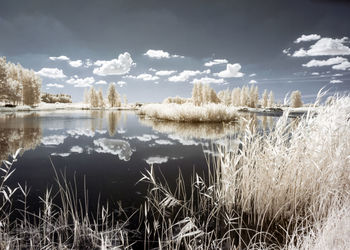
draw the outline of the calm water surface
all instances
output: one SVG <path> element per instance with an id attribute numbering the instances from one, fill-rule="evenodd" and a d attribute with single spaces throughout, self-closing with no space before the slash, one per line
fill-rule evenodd
<path id="1" fill-rule="evenodd" d="M 142 183 L 136 184 L 152 163 L 164 176 L 170 183 L 174 182 L 180 169 L 188 182 L 194 170 L 201 174 L 207 173 L 206 155 L 214 153 L 212 143 L 224 143 L 223 137 L 234 135 L 239 129 L 236 125 L 212 124 L 183 124 L 148 120 L 138 117 L 134 112 L 120 111 L 57 111 L 48 112 L 5 114 L 0 114 L 0 160 L 6 159 L 19 148 L 24 148 L 14 166 L 16 170 L 9 180 L 9 185 L 15 187 L 18 182 L 31 188 L 29 200 L 31 208 L 35 210 L 39 206 L 37 197 L 43 195 L 46 189 L 55 185 L 55 176 L 54 171 L 65 173 L 68 180 L 72 182 L 75 177 L 78 187 L 78 194 L 82 195 L 85 177 L 91 208 L 95 208 L 99 195 L 103 203 L 107 201 L 113 205 L 120 200 L 125 207 L 138 207 L 141 203 L 146 192 L 146 184 Z M 271 117 L 261 117 L 255 121 L 258 127 L 268 127 L 274 122 Z"/>

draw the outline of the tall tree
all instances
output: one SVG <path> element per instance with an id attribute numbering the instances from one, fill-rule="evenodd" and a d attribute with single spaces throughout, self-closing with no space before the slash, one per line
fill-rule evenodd
<path id="1" fill-rule="evenodd" d="M 294 91 L 293 91 L 291 95 L 290 102 L 290 106 L 295 108 L 300 107 L 304 106 L 303 105 L 303 103 L 301 97 L 301 92 L 298 90 Z"/>

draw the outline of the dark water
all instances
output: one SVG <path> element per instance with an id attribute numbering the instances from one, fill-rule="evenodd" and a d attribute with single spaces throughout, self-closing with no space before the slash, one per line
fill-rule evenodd
<path id="1" fill-rule="evenodd" d="M 18 183 L 31 188 L 29 199 L 30 208 L 36 210 L 39 205 L 38 197 L 43 195 L 46 189 L 55 185 L 55 170 L 66 174 L 68 181 L 73 182 L 75 177 L 78 188 L 78 194 L 82 196 L 84 187 L 84 177 L 89 195 L 90 205 L 94 210 L 99 195 L 103 203 L 107 201 L 112 205 L 120 201 L 126 207 L 139 207 L 146 193 L 146 183 L 136 184 L 152 163 L 162 173 L 169 183 L 174 183 L 180 169 L 188 183 L 193 172 L 206 175 L 207 167 L 205 154 L 213 153 L 212 142 L 224 143 L 222 138 L 229 135 L 234 135 L 240 128 L 235 125 L 223 124 L 184 124 L 146 120 L 138 117 L 134 112 L 98 111 L 58 111 L 49 112 L 6 114 L 0 114 L 0 160 L 6 159 L 19 148 L 24 148 L 14 166 L 15 171 L 7 183 L 14 188 Z M 273 123 L 272 118 L 262 117 L 254 122 L 260 127 L 268 127 Z"/>

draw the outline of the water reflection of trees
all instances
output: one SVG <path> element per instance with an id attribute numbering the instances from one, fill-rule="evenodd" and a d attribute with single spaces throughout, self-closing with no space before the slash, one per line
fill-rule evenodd
<path id="1" fill-rule="evenodd" d="M 42 133 L 42 129 L 41 131 L 39 116 L 34 113 L 28 114 L 22 113 L 17 114 L 6 114 L 0 115 L 0 161 L 7 159 L 10 154 L 14 154 L 18 148 L 22 148 L 21 154 L 30 149 L 34 149 L 41 143 Z"/>
<path id="2" fill-rule="evenodd" d="M 110 136 L 114 136 L 116 133 L 119 122 L 120 123 L 122 116 L 122 112 L 120 111 L 110 111 L 98 110 L 95 110 L 91 111 L 91 130 L 95 133 L 96 129 L 101 130 L 103 129 L 103 121 L 105 120 L 105 116 L 107 118 L 108 130 Z M 126 114 L 124 114 L 124 121 L 122 122 L 126 123 L 126 118 L 127 120 Z"/>
<path id="3" fill-rule="evenodd" d="M 153 129 L 159 132 L 169 134 L 175 134 L 186 138 L 209 139 L 219 139 L 228 136 L 234 135 L 239 133 L 248 129 L 252 132 L 254 132 L 258 129 L 269 130 L 272 128 L 274 122 L 273 117 L 259 116 L 255 114 L 243 114 L 237 122 L 233 123 L 185 123 L 168 121 L 149 119 L 142 117 L 139 118 L 140 123 L 144 125 L 149 126 Z"/>
<path id="4" fill-rule="evenodd" d="M 120 122 L 121 116 L 121 112 L 119 111 L 109 111 L 108 114 L 108 128 L 109 134 L 110 136 L 114 136 L 116 132 L 118 123 Z M 126 119 L 125 117 L 124 119 Z"/>

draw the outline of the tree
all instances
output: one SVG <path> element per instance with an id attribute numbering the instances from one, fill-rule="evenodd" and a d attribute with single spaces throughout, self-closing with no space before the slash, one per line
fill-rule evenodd
<path id="1" fill-rule="evenodd" d="M 123 97 L 124 101 L 124 106 L 127 106 L 128 103 L 127 98 L 127 97 L 124 93 Z"/>
<path id="2" fill-rule="evenodd" d="M 262 104 L 261 102 L 262 107 L 266 108 L 268 105 L 268 97 L 267 90 L 265 89 L 262 95 Z"/>
<path id="3" fill-rule="evenodd" d="M 90 102 L 90 94 L 89 90 L 85 88 L 84 91 L 84 102 L 85 104 L 89 104 Z"/>
<path id="4" fill-rule="evenodd" d="M 197 83 L 195 83 L 192 90 L 192 100 L 195 106 L 199 106 L 200 105 L 199 94 L 199 84 Z"/>
<path id="5" fill-rule="evenodd" d="M 96 91 L 93 86 L 90 89 L 90 106 L 95 108 L 98 107 L 99 107 L 99 102 L 98 95 Z"/>
<path id="6" fill-rule="evenodd" d="M 9 88 L 8 87 L 8 72 L 6 62 L 6 58 L 4 57 L 0 57 L 0 100 L 7 100 Z"/>
<path id="7" fill-rule="evenodd" d="M 110 107 L 119 107 L 121 106 L 121 102 L 119 93 L 116 90 L 114 82 L 109 85 L 108 92 L 108 100 Z"/>
<path id="8" fill-rule="evenodd" d="M 102 89 L 100 88 L 98 92 L 98 105 L 100 108 L 104 108 L 105 106 L 105 104 L 103 96 Z"/>
<path id="9" fill-rule="evenodd" d="M 294 91 L 293 91 L 291 95 L 290 102 L 290 106 L 295 108 L 302 107 L 303 105 L 303 103 L 301 99 L 301 92 L 298 90 Z"/>
<path id="10" fill-rule="evenodd" d="M 268 101 L 268 107 L 273 107 L 275 103 L 274 99 L 274 95 L 272 91 L 270 91 Z"/>

